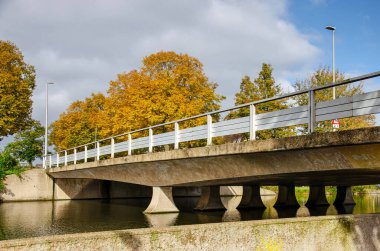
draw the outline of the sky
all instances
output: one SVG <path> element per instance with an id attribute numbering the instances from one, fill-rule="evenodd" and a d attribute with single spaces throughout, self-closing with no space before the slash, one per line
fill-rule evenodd
<path id="1" fill-rule="evenodd" d="M 74 101 L 83 99 L 93 93 L 107 91 L 109 81 L 116 79 L 117 74 L 139 68 L 144 57 L 159 51 L 174 51 L 178 53 L 186 53 L 199 59 L 204 65 L 204 70 L 210 81 L 218 83 L 217 92 L 227 97 L 222 107 L 232 106 L 234 102 L 234 95 L 239 89 L 240 81 L 244 75 L 256 77 L 263 62 L 272 64 L 276 81 L 282 85 L 285 92 L 292 91 L 292 85 L 295 81 L 304 79 L 320 66 L 331 66 L 331 32 L 323 28 L 328 25 L 335 26 L 336 68 L 350 76 L 355 76 L 380 70 L 379 63 L 380 47 L 377 43 L 380 39 L 379 17 L 380 1 L 374 0 L 360 1 L 348 0 L 344 1 L 332 0 L 204 0 L 103 0 L 0 0 L 0 40 L 9 40 L 16 44 L 22 52 L 26 62 L 35 66 L 37 75 L 36 86 L 33 95 L 33 118 L 45 123 L 45 86 L 47 82 L 55 82 L 49 88 L 49 123 L 53 122 Z M 377 81 L 373 81 L 365 87 L 371 89 L 376 88 Z"/>

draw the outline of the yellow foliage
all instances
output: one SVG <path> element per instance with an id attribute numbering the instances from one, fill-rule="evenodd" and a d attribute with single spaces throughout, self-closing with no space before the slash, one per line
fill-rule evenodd
<path id="1" fill-rule="evenodd" d="M 177 54 L 174 52 L 160 52 L 144 58 L 142 67 L 138 70 L 134 70 L 127 73 L 119 74 L 116 80 L 110 82 L 110 86 L 108 90 L 109 95 L 106 101 L 101 134 L 104 137 L 142 128 L 200 114 L 219 109 L 219 103 L 224 97 L 218 95 L 214 92 L 217 85 L 209 82 L 203 71 L 201 62 L 196 58 L 183 54 Z M 180 124 L 181 128 L 189 126 L 204 123 L 205 119 L 200 119 Z M 163 128 L 157 128 L 155 132 L 164 132 L 173 126 L 168 126 Z"/>
<path id="2" fill-rule="evenodd" d="M 52 129 L 50 136 L 50 141 L 56 146 L 57 150 L 62 150 L 76 146 L 92 142 L 95 140 L 95 136 L 98 126 L 98 121 L 100 121 L 100 115 L 103 110 L 105 100 L 105 96 L 100 93 L 90 96 L 83 101 L 76 101 L 69 106 L 66 112 L 60 115 L 59 119 L 51 125 Z"/>
<path id="3" fill-rule="evenodd" d="M 18 48 L 13 43 L 0 40 L 0 141 L 2 136 L 11 135 L 26 128 L 32 122 L 31 118 L 32 104 L 31 96 L 35 85 L 35 72 L 34 67 L 25 63 L 23 59 L 23 56 Z"/>
<path id="4" fill-rule="evenodd" d="M 93 132 L 96 124 L 100 136 L 103 138 L 151 126 L 216 110 L 220 108 L 220 101 L 225 98 L 215 93 L 217 84 L 209 82 L 203 71 L 203 66 L 199 60 L 186 54 L 178 54 L 174 52 L 159 52 L 143 58 L 143 64 L 141 68 L 125 73 L 119 74 L 116 80 L 110 82 L 107 96 L 102 98 L 102 109 L 85 109 L 86 104 L 93 102 L 94 96 L 83 102 L 79 101 L 75 102 L 69 107 L 68 111 L 60 116 L 59 120 L 53 123 L 52 142 L 61 149 L 93 141 Z M 207 119 L 202 118 L 181 123 L 179 128 L 204 124 Z M 155 134 L 174 129 L 172 125 L 154 129 Z M 147 131 L 139 135 L 146 135 Z"/>

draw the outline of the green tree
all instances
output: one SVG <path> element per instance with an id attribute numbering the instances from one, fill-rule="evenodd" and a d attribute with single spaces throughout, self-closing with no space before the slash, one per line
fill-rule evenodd
<path id="1" fill-rule="evenodd" d="M 5 189 L 5 185 L 4 181 L 6 176 L 11 174 L 15 174 L 19 175 L 22 171 L 22 170 L 23 169 L 19 168 L 19 164 L 17 160 L 13 157 L 9 151 L 5 150 L 6 151 L 0 152 L 0 192 L 4 190 Z"/>
<path id="2" fill-rule="evenodd" d="M 26 128 L 29 124 L 31 120 L 32 102 L 31 98 L 33 89 L 35 88 L 35 72 L 34 67 L 24 62 L 22 53 L 20 51 L 13 43 L 6 41 L 0 41 L 0 139 L 5 136 L 14 134 Z"/>
<path id="3" fill-rule="evenodd" d="M 13 169 L 18 166 L 18 162 L 16 158 L 14 158 L 10 152 L 11 151 L 5 150 L 4 151 L 0 153 L 0 171 L 4 173 L 4 175 L 9 171 Z"/>
<path id="4" fill-rule="evenodd" d="M 240 91 L 235 94 L 235 105 L 239 105 L 272 97 L 277 96 L 282 94 L 282 90 L 280 84 L 276 84 L 273 75 L 272 77 L 273 69 L 270 64 L 263 63 L 262 68 L 257 78 L 252 82 L 249 76 L 243 77 L 240 87 Z M 262 130 L 256 133 L 256 139 L 262 139 L 276 138 L 293 135 L 295 131 L 290 128 L 278 128 L 274 129 Z M 274 111 L 288 108 L 288 105 L 285 100 L 276 100 L 256 105 L 256 114 L 260 114 Z M 227 119 L 249 116 L 249 107 L 245 107 L 230 113 L 227 117 Z M 243 134 L 240 140 L 247 140 L 249 136 L 248 134 Z"/>
<path id="5" fill-rule="evenodd" d="M 307 78 L 301 81 L 297 81 L 294 86 L 296 91 L 308 89 L 313 87 L 322 86 L 333 82 L 333 78 L 332 73 L 328 67 L 322 67 L 318 69 Z M 339 119 L 340 123 L 340 128 L 337 130 L 345 130 L 366 127 L 374 126 L 375 122 L 375 116 L 371 115 L 366 115 L 364 116 L 358 116 L 356 117 Z M 363 93 L 363 83 L 353 84 L 344 85 L 336 87 L 336 98 L 351 96 L 358 94 Z M 315 102 L 320 102 L 325 101 L 332 100 L 332 88 L 316 91 Z M 325 132 L 332 131 L 332 126 L 331 121 L 324 121 L 320 122 L 317 122 L 316 128 L 316 132 Z M 308 104 L 308 97 L 305 93 L 304 95 L 295 96 L 296 103 L 300 106 Z M 336 81 L 339 82 L 345 80 L 345 75 L 341 72 L 337 71 L 336 74 Z M 304 133 L 307 131 L 307 125 L 300 127 L 300 131 Z"/>
<path id="6" fill-rule="evenodd" d="M 29 127 L 29 128 L 16 134 L 14 142 L 9 143 L 6 147 L 5 150 L 10 153 L 12 156 L 21 161 L 26 161 L 32 168 L 32 162 L 37 158 L 42 158 L 43 144 L 44 127 L 37 121 L 33 121 Z"/>

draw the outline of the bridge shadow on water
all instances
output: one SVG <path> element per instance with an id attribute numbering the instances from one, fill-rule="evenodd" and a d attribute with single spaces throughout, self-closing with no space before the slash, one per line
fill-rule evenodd
<path id="1" fill-rule="evenodd" d="M 306 208 L 302 202 L 300 207 L 286 208 L 273 208 L 275 196 L 262 196 L 264 202 L 267 207 L 262 209 L 236 209 L 241 197 L 222 197 L 222 202 L 228 210 L 210 211 L 193 211 L 200 197 L 174 197 L 175 202 L 180 211 L 179 213 L 159 214 L 144 214 L 143 212 L 151 200 L 147 198 L 132 199 L 88 200 L 76 200 L 4 203 L 0 205 L 0 240 L 71 233 L 106 231 L 115 231 L 129 245 L 138 245 L 138 239 L 131 243 L 130 242 L 134 237 L 118 230 L 129 229 L 197 224 L 257 220 L 296 217 L 322 216 L 327 215 L 380 213 L 380 194 L 361 197 L 355 197 L 356 205 L 337 208 L 333 205 L 322 207 Z"/>

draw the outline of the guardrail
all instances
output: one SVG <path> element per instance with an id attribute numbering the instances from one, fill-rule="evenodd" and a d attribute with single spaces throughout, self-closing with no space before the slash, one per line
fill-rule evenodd
<path id="1" fill-rule="evenodd" d="M 128 132 L 103 139 L 83 145 L 77 146 L 57 153 L 44 156 L 44 168 L 58 167 L 61 165 L 76 164 L 81 160 L 86 163 L 91 157 L 95 160 L 100 160 L 100 156 L 109 155 L 111 159 L 115 157 L 115 153 L 128 152 L 128 156 L 132 154 L 132 150 L 148 148 L 148 152 L 153 152 L 153 147 L 174 144 L 174 149 L 179 149 L 179 143 L 184 142 L 205 139 L 207 140 L 207 145 L 212 145 L 212 138 L 217 137 L 245 133 L 249 133 L 249 140 L 256 140 L 256 131 L 304 124 L 308 124 L 308 133 L 314 133 L 316 122 L 365 115 L 380 113 L 380 90 L 348 97 L 344 97 L 329 101 L 315 103 L 315 92 L 321 90 L 352 83 L 380 76 L 380 71 L 373 73 L 352 78 L 342 81 L 308 89 L 249 103 L 198 115 L 182 119 Z M 259 104 L 292 97 L 304 94 L 308 94 L 308 105 L 300 106 L 266 113 L 256 114 L 255 107 Z M 212 116 L 221 113 L 239 109 L 248 106 L 250 111 L 249 116 L 216 122 L 212 122 Z M 183 129 L 180 129 L 180 123 L 203 117 L 207 117 L 207 124 Z M 157 134 L 154 134 L 154 129 L 168 125 L 174 125 L 174 131 Z M 148 131 L 148 136 L 136 138 L 131 138 L 134 133 Z M 115 143 L 115 139 L 121 137 L 128 136 L 128 140 Z M 111 142 L 107 145 L 101 146 L 101 142 Z M 94 148 L 89 149 L 92 145 Z"/>

